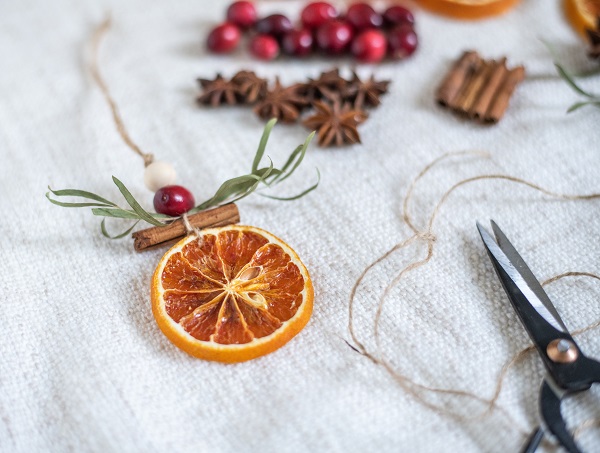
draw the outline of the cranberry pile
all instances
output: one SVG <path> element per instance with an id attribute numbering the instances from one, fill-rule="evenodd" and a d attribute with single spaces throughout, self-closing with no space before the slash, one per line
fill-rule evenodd
<path id="1" fill-rule="evenodd" d="M 228 6 L 226 22 L 214 28 L 209 34 L 207 40 L 208 49 L 215 53 L 227 53 L 237 49 L 244 31 L 250 34 L 249 49 L 252 55 L 261 60 L 273 60 L 283 53 L 290 56 L 303 57 L 317 51 L 330 55 L 339 55 L 350 52 L 359 62 L 376 63 L 387 57 L 393 59 L 403 59 L 414 53 L 419 42 L 414 27 L 414 16 L 409 10 L 401 6 L 391 6 L 382 13 L 375 10 L 367 3 L 353 3 L 347 10 L 344 15 L 328 2 L 313 2 L 306 5 L 301 13 L 299 27 L 295 28 L 290 19 L 283 14 L 273 14 L 262 18 L 258 17 L 254 4 L 249 1 L 237 1 Z"/>

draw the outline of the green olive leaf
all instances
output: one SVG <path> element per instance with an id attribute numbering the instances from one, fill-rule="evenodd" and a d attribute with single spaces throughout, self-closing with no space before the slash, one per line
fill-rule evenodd
<path id="1" fill-rule="evenodd" d="M 577 85 L 575 81 L 567 72 L 562 66 L 555 62 L 555 66 L 559 74 L 567 83 L 573 90 L 582 95 L 589 98 L 594 98 L 595 96 L 587 92 Z"/>
<path id="2" fill-rule="evenodd" d="M 87 191 L 70 189 L 60 190 L 54 190 L 48 185 L 48 190 L 58 197 L 63 196 L 72 196 L 85 198 L 93 200 L 98 202 L 104 205 L 108 205 L 112 206 L 117 207 L 117 205 L 104 198 L 93 193 Z M 47 197 L 49 198 L 47 193 Z"/>
<path id="3" fill-rule="evenodd" d="M 263 157 L 270 134 L 273 128 L 277 121 L 277 119 L 273 117 L 267 124 L 264 129 L 262 136 L 260 140 L 258 149 L 255 155 L 252 166 L 252 172 L 254 173 L 258 167 L 259 164 Z"/>
<path id="4" fill-rule="evenodd" d="M 114 176 L 112 176 L 113 181 L 120 191 L 127 202 L 136 213 L 138 214 L 139 218 L 153 225 L 158 226 L 162 226 L 166 224 L 157 220 L 151 216 L 148 212 L 143 209 L 130 192 L 120 180 Z"/>
<path id="5" fill-rule="evenodd" d="M 280 197 L 259 193 L 258 194 L 264 197 L 276 200 L 283 201 L 291 201 L 296 200 L 303 197 L 317 188 L 320 182 L 320 173 L 317 168 L 317 182 L 313 185 L 300 193 L 294 196 L 288 197 Z"/>
<path id="6" fill-rule="evenodd" d="M 132 226 L 122 233 L 113 236 L 109 234 L 106 228 L 105 222 L 106 218 L 101 221 L 101 231 L 104 236 L 110 239 L 119 239 L 124 237 L 130 234 L 131 232 L 139 222 L 141 220 L 137 220 Z"/>

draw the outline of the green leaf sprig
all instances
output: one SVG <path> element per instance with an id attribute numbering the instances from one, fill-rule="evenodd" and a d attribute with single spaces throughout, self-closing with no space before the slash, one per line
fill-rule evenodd
<path id="1" fill-rule="evenodd" d="M 557 63 L 554 63 L 558 73 L 563 80 L 577 93 L 588 99 L 575 103 L 568 108 L 567 113 L 570 113 L 579 109 L 585 106 L 592 106 L 600 108 L 600 95 L 593 94 L 585 90 L 578 85 L 574 78 L 564 67 Z"/>
<path id="2" fill-rule="evenodd" d="M 281 169 L 275 168 L 269 157 L 269 165 L 265 167 L 260 167 L 271 131 L 276 123 L 276 119 L 272 119 L 266 125 L 259 143 L 258 149 L 254 157 L 250 173 L 227 180 L 218 189 L 212 197 L 193 208 L 187 214 L 192 214 L 225 204 L 238 201 L 254 193 L 268 198 L 285 201 L 296 200 L 308 194 L 317 188 L 320 180 L 320 175 L 317 168 L 317 182 L 296 195 L 289 197 L 279 197 L 263 193 L 257 190 L 262 185 L 266 188 L 271 188 L 281 183 L 291 176 L 303 161 L 308 147 L 315 133 L 311 133 L 302 145 L 298 146 L 290 155 Z M 104 236 L 113 239 L 118 239 L 128 235 L 141 220 L 155 226 L 164 226 L 168 225 L 178 218 L 147 211 L 137 202 L 131 193 L 119 179 L 113 176 L 113 181 L 123 196 L 129 208 L 122 208 L 117 204 L 91 192 L 74 189 L 53 190 L 49 187 L 45 197 L 52 203 L 59 206 L 72 208 L 91 207 L 93 215 L 103 217 L 101 224 L 101 231 Z M 136 220 L 127 230 L 114 236 L 109 234 L 106 228 L 106 218 Z M 55 197 L 77 197 L 87 200 L 82 202 L 63 202 L 51 197 L 51 193 Z"/>
<path id="3" fill-rule="evenodd" d="M 560 77 L 577 93 L 588 99 L 586 100 L 575 103 L 568 108 L 567 113 L 570 113 L 579 109 L 585 106 L 594 106 L 600 108 L 600 95 L 589 93 L 578 85 L 575 79 L 576 77 L 585 78 L 600 75 L 600 69 L 596 69 L 589 71 L 576 74 L 573 74 L 566 70 L 564 66 L 558 63 L 558 54 L 553 44 L 547 41 L 542 39 L 541 40 L 547 48 L 554 61 L 554 65 Z"/>

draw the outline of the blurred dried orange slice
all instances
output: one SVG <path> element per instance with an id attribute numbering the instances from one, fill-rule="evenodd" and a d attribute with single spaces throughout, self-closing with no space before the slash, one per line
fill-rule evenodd
<path id="1" fill-rule="evenodd" d="M 419 5 L 436 13 L 460 19 L 478 19 L 501 14 L 516 5 L 521 0 L 418 0 Z"/>
<path id="2" fill-rule="evenodd" d="M 161 260 L 153 276 L 151 294 L 153 314 L 161 330 L 179 348 L 196 357 L 222 362 L 237 362 L 249 360 L 269 353 L 282 346 L 303 329 L 311 316 L 313 304 L 313 286 L 307 270 L 294 251 L 286 243 L 267 232 L 256 227 L 233 225 L 220 228 L 203 230 L 200 237 L 193 235 L 187 236 L 167 252 Z"/>
<path id="3" fill-rule="evenodd" d="M 586 29 L 595 29 L 600 15 L 600 0 L 564 0 L 564 4 L 565 12 L 569 21 L 579 33 L 584 34 Z"/>

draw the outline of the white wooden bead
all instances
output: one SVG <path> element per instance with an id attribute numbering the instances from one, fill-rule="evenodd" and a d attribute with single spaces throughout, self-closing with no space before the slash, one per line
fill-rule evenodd
<path id="1" fill-rule="evenodd" d="M 155 161 L 147 166 L 144 173 L 144 182 L 147 188 L 153 192 L 155 192 L 161 188 L 169 185 L 173 185 L 176 181 L 176 172 L 172 165 L 166 162 L 159 161 Z"/>

